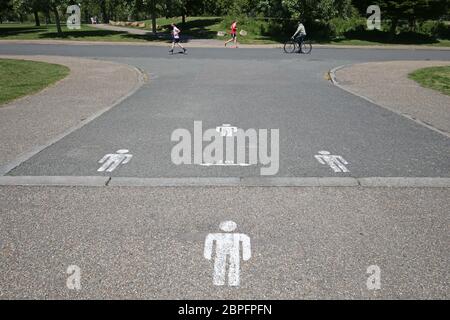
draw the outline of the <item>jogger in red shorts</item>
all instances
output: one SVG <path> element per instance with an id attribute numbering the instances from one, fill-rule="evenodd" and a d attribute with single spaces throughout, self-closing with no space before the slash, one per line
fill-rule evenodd
<path id="1" fill-rule="evenodd" d="M 234 42 L 236 48 L 238 47 L 237 42 L 237 21 L 233 21 L 232 25 L 231 26 L 231 39 L 225 42 L 225 48 L 227 44 L 231 42 Z"/>

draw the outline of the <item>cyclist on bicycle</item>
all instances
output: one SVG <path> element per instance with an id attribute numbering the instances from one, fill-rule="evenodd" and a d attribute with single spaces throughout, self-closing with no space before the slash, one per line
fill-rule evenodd
<path id="1" fill-rule="evenodd" d="M 292 37 L 293 40 L 296 40 L 299 44 L 300 45 L 304 40 L 306 36 L 306 30 L 304 26 L 300 20 L 298 27 L 296 31 Z M 300 48 L 302 47 L 300 46 L 299 46 Z"/>

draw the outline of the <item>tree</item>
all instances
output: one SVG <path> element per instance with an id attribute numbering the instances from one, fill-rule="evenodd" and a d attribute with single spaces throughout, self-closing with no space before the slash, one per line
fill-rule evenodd
<path id="1" fill-rule="evenodd" d="M 40 0 L 13 0 L 13 4 L 14 10 L 19 16 L 21 21 L 23 15 L 31 13 L 34 15 L 35 20 L 35 24 L 36 26 L 40 26 L 39 12 L 43 10 L 46 1 Z"/>
<path id="2" fill-rule="evenodd" d="M 66 8 L 68 3 L 64 0 L 48 0 L 50 1 L 46 1 L 50 10 L 53 14 L 55 18 L 55 21 L 58 35 L 63 35 L 63 33 L 61 25 L 60 15 L 59 11 L 62 7 Z"/>
<path id="3" fill-rule="evenodd" d="M 12 4 L 12 0 L 0 0 L 0 23 L 3 23 L 3 19 L 4 15 L 5 15 L 12 10 L 13 6 Z"/>
<path id="4" fill-rule="evenodd" d="M 301 19 L 304 21 L 310 22 L 316 19 L 324 20 L 328 20 L 338 16 L 344 16 L 348 14 L 351 10 L 351 2 L 344 0 L 283 0 L 282 2 L 284 7 L 287 9 L 290 18 Z"/>
<path id="5" fill-rule="evenodd" d="M 353 3 L 359 9 L 361 13 L 365 15 L 367 7 L 372 4 L 379 5 L 382 13 L 382 18 L 386 18 L 390 20 L 390 31 L 391 35 L 395 35 L 397 27 L 401 20 L 407 21 L 411 30 L 413 30 L 417 22 L 429 19 L 437 19 L 448 13 L 449 7 L 449 0 L 405 0 L 401 1 L 387 0 L 360 0 L 356 1 L 354 0 Z"/>

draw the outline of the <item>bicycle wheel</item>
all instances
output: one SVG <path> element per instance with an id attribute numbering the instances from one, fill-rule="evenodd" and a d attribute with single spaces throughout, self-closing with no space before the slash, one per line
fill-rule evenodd
<path id="1" fill-rule="evenodd" d="M 312 50 L 312 46 L 311 42 L 307 41 L 303 41 L 305 42 L 302 42 L 301 47 L 301 52 L 305 54 L 310 54 Z"/>
<path id="2" fill-rule="evenodd" d="M 284 44 L 284 52 L 287 53 L 294 53 L 296 51 L 297 43 L 291 39 Z"/>

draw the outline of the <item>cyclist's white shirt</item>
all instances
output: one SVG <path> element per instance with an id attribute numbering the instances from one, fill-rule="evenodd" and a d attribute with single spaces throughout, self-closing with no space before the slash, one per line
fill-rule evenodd
<path id="1" fill-rule="evenodd" d="M 295 35 L 299 34 L 302 35 L 306 35 L 306 31 L 304 26 L 301 22 L 298 27 L 296 33 L 295 31 Z"/>
<path id="2" fill-rule="evenodd" d="M 180 30 L 176 27 L 174 27 L 173 30 L 173 37 L 176 39 L 180 38 L 179 37 Z"/>

